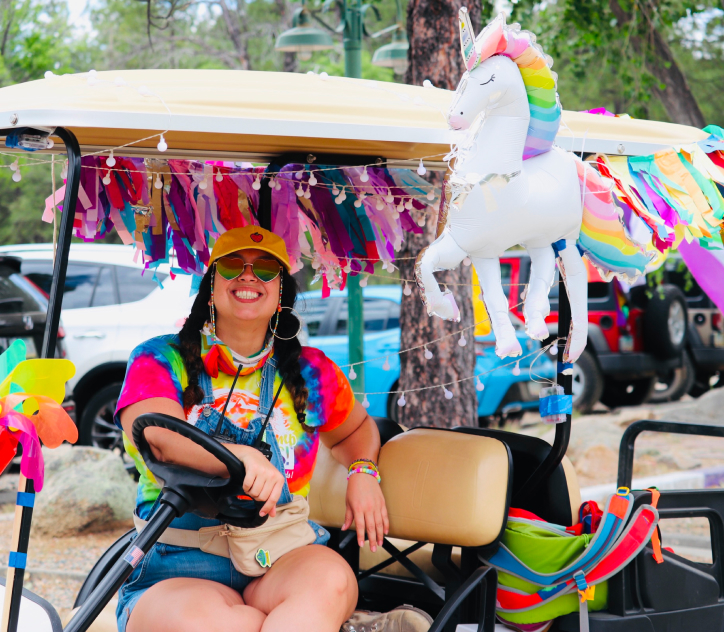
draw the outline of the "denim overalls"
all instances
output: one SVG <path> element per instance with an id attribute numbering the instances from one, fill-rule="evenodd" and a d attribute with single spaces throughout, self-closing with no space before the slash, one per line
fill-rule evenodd
<path id="1" fill-rule="evenodd" d="M 254 578 L 246 576 L 236 571 L 230 559 L 204 552 L 199 549 L 156 543 L 122 586 L 119 592 L 119 601 L 116 613 L 119 632 L 124 632 L 132 610 L 144 592 L 153 585 L 163 580 L 178 577 L 204 579 L 219 582 L 241 593 Z M 232 437 L 239 445 L 251 445 L 259 434 L 264 419 L 271 408 L 274 396 L 274 379 L 276 372 L 276 358 L 270 357 L 262 368 L 258 413 L 245 430 L 224 419 L 220 434 Z M 203 391 L 202 410 L 195 427 L 212 436 L 222 415 L 213 408 L 214 400 L 211 377 L 203 370 L 199 378 L 199 385 Z M 190 512 L 172 521 L 170 528 L 197 530 L 201 528 L 220 525 L 219 520 L 205 519 Z M 271 463 L 281 472 L 285 474 L 283 457 L 269 420 L 264 439 L 270 446 L 272 453 Z M 330 534 L 316 523 L 309 521 L 316 534 L 315 544 L 326 544 Z M 137 508 L 139 517 L 147 521 L 159 504 L 158 500 L 151 506 Z M 277 504 L 282 505 L 291 501 L 292 497 L 285 479 L 284 487 Z"/>

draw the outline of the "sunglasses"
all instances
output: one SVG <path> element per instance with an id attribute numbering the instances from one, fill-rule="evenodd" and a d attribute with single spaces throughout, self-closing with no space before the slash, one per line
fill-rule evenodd
<path id="1" fill-rule="evenodd" d="M 258 259 L 251 263 L 244 262 L 243 259 L 236 257 L 221 257 L 216 262 L 216 268 L 219 274 L 225 279 L 229 281 L 233 280 L 242 275 L 247 265 L 251 266 L 254 274 L 258 279 L 264 283 L 268 283 L 274 280 L 281 273 L 282 267 L 277 261 L 266 259 Z"/>

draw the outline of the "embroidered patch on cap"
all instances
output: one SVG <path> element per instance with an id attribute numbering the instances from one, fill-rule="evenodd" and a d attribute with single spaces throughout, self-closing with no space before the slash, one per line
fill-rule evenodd
<path id="1" fill-rule="evenodd" d="M 263 239 L 263 235 L 259 233 L 251 233 L 250 238 L 256 243 L 260 243 Z"/>

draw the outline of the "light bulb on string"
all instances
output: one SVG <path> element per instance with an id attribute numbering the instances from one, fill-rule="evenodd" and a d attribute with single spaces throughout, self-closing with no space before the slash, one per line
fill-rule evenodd
<path id="1" fill-rule="evenodd" d="M 394 196 L 392 195 L 390 190 L 388 188 L 388 193 L 384 198 L 385 202 L 386 202 L 389 204 L 394 202 Z"/>
<path id="2" fill-rule="evenodd" d="M 341 192 L 339 197 L 341 202 L 343 202 L 345 201 L 347 197 L 346 190 L 345 188 L 342 188 Z"/>
<path id="3" fill-rule="evenodd" d="M 369 180 L 369 176 L 367 172 L 367 167 L 365 166 L 361 175 L 360 176 L 360 180 L 363 182 L 368 182 Z"/>
<path id="4" fill-rule="evenodd" d="M 154 188 L 159 189 L 163 188 L 163 182 L 161 178 L 161 174 L 157 172 L 154 182 Z"/>
<path id="5" fill-rule="evenodd" d="M 461 347 L 463 347 L 467 345 L 467 341 L 463 331 L 463 334 L 462 332 L 460 338 L 458 341 L 458 345 Z"/>
<path id="6" fill-rule="evenodd" d="M 296 195 L 301 198 L 304 194 L 304 191 L 301 183 L 300 183 L 297 188 L 296 191 Z"/>
<path id="7" fill-rule="evenodd" d="M 308 186 L 303 195 L 305 199 L 310 199 L 311 197 L 311 187 Z"/>
<path id="8" fill-rule="evenodd" d="M 556 345 L 555 343 L 550 346 L 549 353 L 553 356 L 555 356 L 557 354 L 558 350 L 557 343 Z"/>
<path id="9" fill-rule="evenodd" d="M 318 258 L 315 257 L 312 261 L 311 266 L 314 270 L 318 270 L 321 266 L 321 264 Z"/>
<path id="10" fill-rule="evenodd" d="M 332 189 L 332 193 L 334 196 L 338 196 L 340 193 L 340 191 L 336 184 L 334 184 Z"/>
<path id="11" fill-rule="evenodd" d="M 365 197 L 366 197 L 364 192 L 362 192 L 362 194 L 361 192 L 356 200 L 355 199 L 354 205 L 356 208 L 360 208 L 363 204 Z"/>
<path id="12" fill-rule="evenodd" d="M 425 226 L 426 222 L 426 218 L 424 214 L 420 216 L 417 223 L 418 223 L 418 226 L 423 227 Z"/>
<path id="13" fill-rule="evenodd" d="M 275 188 L 276 183 L 276 179 L 273 177 L 267 181 L 267 183 L 269 188 Z M 252 186 L 253 188 L 253 183 Z"/>
<path id="14" fill-rule="evenodd" d="M 426 196 L 429 201 L 433 201 L 435 198 L 435 193 L 433 189 L 432 189 L 428 191 L 427 196 Z"/>
<path id="15" fill-rule="evenodd" d="M 350 380 L 354 380 L 357 378 L 357 374 L 355 371 L 354 366 L 353 364 L 350 368 L 349 373 L 348 375 Z"/>
<path id="16" fill-rule="evenodd" d="M 222 173 L 220 169 L 217 169 L 217 172 L 215 178 L 217 182 L 221 182 L 223 181 L 223 177 Z M 258 188 L 255 188 L 253 183 L 251 187 L 256 189 L 254 190 L 258 190 L 261 186 L 260 181 L 259 184 Z M 257 176 L 257 180 L 258 182 L 258 178 Z"/>
<path id="17" fill-rule="evenodd" d="M 308 184 L 311 186 L 316 186 L 318 182 L 313 172 L 312 172 L 308 180 Z"/>
<path id="18" fill-rule="evenodd" d="M 400 407 L 404 407 L 406 403 L 406 400 L 404 396 L 404 393 L 402 393 L 400 397 L 397 401 L 397 405 Z"/>
<path id="19" fill-rule="evenodd" d="M 368 282 L 368 278 L 367 276 L 363 276 L 360 280 L 359 284 L 361 288 L 362 287 L 367 287 Z"/>
<path id="20" fill-rule="evenodd" d="M 301 180 L 303 175 L 306 172 L 302 169 L 297 172 L 295 172 L 294 176 L 297 180 Z"/>
<path id="21" fill-rule="evenodd" d="M 48 138 L 47 141 L 47 149 L 50 149 L 54 147 L 54 141 L 50 138 Z"/>
<path id="22" fill-rule="evenodd" d="M 404 208 L 408 210 L 412 210 L 413 209 L 413 205 L 412 198 L 408 198 L 404 206 Z"/>
<path id="23" fill-rule="evenodd" d="M 203 179 L 199 182 L 198 188 L 202 190 L 206 190 L 208 186 L 208 184 L 207 179 L 206 174 Z"/>
<path id="24" fill-rule="evenodd" d="M 12 170 L 10 171 L 17 171 L 19 168 L 19 164 L 17 159 L 16 159 L 10 164 L 9 168 Z"/>
<path id="25" fill-rule="evenodd" d="M 165 152 L 168 148 L 168 146 L 164 138 L 163 134 L 160 134 L 160 139 L 157 145 L 157 148 L 159 152 Z"/>
<path id="26" fill-rule="evenodd" d="M 20 182 L 22 178 L 19 168 L 18 170 L 15 170 L 12 176 L 12 180 L 15 182 Z"/>
<path id="27" fill-rule="evenodd" d="M 390 366 L 389 360 L 389 356 L 387 356 L 384 363 L 382 368 L 383 368 L 384 371 L 389 371 L 391 367 Z"/>
<path id="28" fill-rule="evenodd" d="M 68 161 L 66 160 L 62 168 L 61 173 L 61 179 L 65 180 L 67 178 L 68 170 Z"/>
<path id="29" fill-rule="evenodd" d="M 111 150 L 109 156 L 106 160 L 106 165 L 109 167 L 114 167 L 116 163 L 116 159 L 115 159 L 113 154 L 113 150 Z"/>
<path id="30" fill-rule="evenodd" d="M 279 180 L 280 179 L 275 178 L 274 181 L 274 187 L 277 191 L 281 190 L 281 184 Z"/>
<path id="31" fill-rule="evenodd" d="M 449 400 L 453 398 L 453 393 L 444 386 L 442 386 L 444 393 L 445 398 Z"/>
<path id="32" fill-rule="evenodd" d="M 376 210 L 380 211 L 384 210 L 384 204 L 382 199 L 380 198 L 378 198 L 375 206 Z"/>
<path id="33" fill-rule="evenodd" d="M 467 267 L 469 267 L 470 266 L 472 262 L 470 258 L 466 256 L 463 260 L 463 264 Z"/>
<path id="34" fill-rule="evenodd" d="M 405 210 L 404 207 L 402 200 L 400 200 L 400 202 L 398 206 L 396 207 L 396 211 L 399 215 L 400 214 Z"/>
<path id="35" fill-rule="evenodd" d="M 485 387 L 483 383 L 481 381 L 479 377 L 476 377 L 476 382 L 475 387 L 478 392 L 482 392 L 483 391 Z"/>
<path id="36" fill-rule="evenodd" d="M 521 373 L 520 365 L 520 361 L 517 361 L 513 369 L 512 370 L 512 374 L 515 376 L 519 376 Z"/>
<path id="37" fill-rule="evenodd" d="M 348 260 L 344 267 L 343 266 L 343 271 L 347 274 L 349 274 L 351 271 L 352 270 L 351 265 L 351 261 Z"/>
<path id="38" fill-rule="evenodd" d="M 420 159 L 419 165 L 417 171 L 417 173 L 421 176 L 425 175 L 427 171 L 423 163 L 423 159 Z"/>
<path id="39" fill-rule="evenodd" d="M 425 359 L 428 360 L 432 359 L 434 356 L 432 352 L 425 346 L 424 349 L 425 349 L 424 354 Z"/>
<path id="40" fill-rule="evenodd" d="M 362 404 L 362 406 L 366 409 L 368 409 L 370 405 L 366 393 L 365 395 Z"/>
<path id="41" fill-rule="evenodd" d="M 404 284 L 403 290 L 403 294 L 406 296 L 410 296 L 412 292 L 412 291 L 408 283 L 406 281 Z"/>
<path id="42" fill-rule="evenodd" d="M 103 184 L 107 186 L 108 185 L 110 185 L 111 181 L 110 169 L 102 179 Z"/>

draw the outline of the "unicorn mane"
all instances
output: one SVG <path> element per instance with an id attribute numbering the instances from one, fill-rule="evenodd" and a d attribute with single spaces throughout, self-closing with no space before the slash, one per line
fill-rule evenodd
<path id="1" fill-rule="evenodd" d="M 461 49 L 466 68 L 470 72 L 485 60 L 497 54 L 505 55 L 514 61 L 519 68 L 526 90 L 529 105 L 530 117 L 523 155 L 523 160 L 545 153 L 551 149 L 559 128 L 562 110 L 557 92 L 557 75 L 551 69 L 553 61 L 535 41 L 535 35 L 527 31 L 522 31 L 519 24 L 506 25 L 504 14 L 500 14 L 483 29 L 477 38 L 473 39 L 474 33 L 467 10 L 464 6 L 459 12 Z"/>

